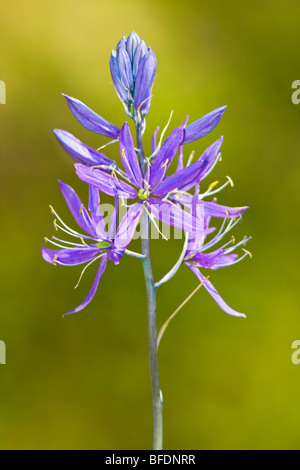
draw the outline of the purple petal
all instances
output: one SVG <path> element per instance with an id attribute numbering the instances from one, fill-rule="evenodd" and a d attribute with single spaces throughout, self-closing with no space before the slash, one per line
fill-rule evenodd
<path id="1" fill-rule="evenodd" d="M 162 196 L 166 195 L 169 192 L 176 189 L 184 191 L 188 191 L 194 186 L 202 180 L 209 169 L 213 164 L 215 160 L 218 155 L 220 147 L 222 143 L 222 137 L 205 150 L 205 152 L 201 156 L 198 161 L 183 169 L 177 172 L 173 175 L 171 177 L 167 178 L 155 188 L 152 192 L 153 195 Z"/>
<path id="2" fill-rule="evenodd" d="M 143 202 L 139 201 L 131 206 L 123 218 L 119 226 L 116 234 L 115 243 L 116 247 L 126 247 L 131 241 L 133 237 L 143 209 Z"/>
<path id="3" fill-rule="evenodd" d="M 185 128 L 185 135 L 183 143 L 184 144 L 197 140 L 203 137 L 212 131 L 216 126 L 219 122 L 225 112 L 226 106 L 224 106 L 214 110 L 193 123 L 189 125 Z"/>
<path id="4" fill-rule="evenodd" d="M 123 83 L 125 88 L 127 91 L 132 90 L 134 86 L 133 83 L 132 68 L 130 59 L 128 54 L 125 48 L 121 46 L 120 45 L 117 49 L 117 53 L 116 57 L 119 74 L 121 78 L 121 82 Z"/>
<path id="5" fill-rule="evenodd" d="M 249 207 L 248 206 L 236 207 L 233 208 L 228 206 L 220 205 L 213 202 L 209 202 L 201 200 L 197 200 L 197 207 L 203 206 L 204 210 L 205 216 L 214 217 L 224 218 L 226 217 L 230 218 L 234 218 L 238 217 L 244 213 Z M 193 199 L 192 195 L 174 195 L 173 200 L 180 203 L 187 207 L 190 207 L 192 203 L 192 199 Z"/>
<path id="6" fill-rule="evenodd" d="M 107 262 L 107 257 L 108 256 L 104 255 L 101 260 L 99 266 L 94 282 L 90 291 L 88 295 L 81 305 L 76 308 L 73 310 L 63 315 L 63 316 L 74 313 L 78 312 L 83 309 L 90 303 L 94 296 L 98 287 L 101 277 L 105 270 Z"/>
<path id="7" fill-rule="evenodd" d="M 207 230 L 202 231 L 204 232 L 191 233 L 189 238 L 188 247 L 188 251 L 187 256 L 188 256 L 192 253 L 194 253 L 201 249 L 204 243 L 205 239 L 207 235 Z"/>
<path id="8" fill-rule="evenodd" d="M 126 45 L 126 49 L 129 56 L 131 62 L 133 62 L 133 58 L 136 50 L 138 46 L 141 42 L 141 40 L 137 33 L 136 34 L 133 30 L 128 37 L 127 40 Z"/>
<path id="9" fill-rule="evenodd" d="M 97 237 L 95 227 L 87 211 L 82 203 L 80 199 L 72 187 L 58 180 L 60 187 L 61 191 L 68 206 L 74 218 L 77 223 L 82 229 L 93 237 Z"/>
<path id="10" fill-rule="evenodd" d="M 198 205 L 203 205 L 204 209 L 205 215 L 212 217 L 225 218 L 225 217 L 230 218 L 235 218 L 240 216 L 249 208 L 248 206 L 238 207 L 234 207 L 234 208 L 227 206 L 217 204 L 212 202 L 200 201 L 199 200 Z"/>
<path id="11" fill-rule="evenodd" d="M 70 109 L 73 114 L 78 121 L 86 128 L 90 130 L 95 133 L 100 134 L 113 139 L 117 139 L 121 129 L 107 121 L 89 108 L 83 103 L 79 100 L 68 96 L 64 94 L 63 95 L 66 99 Z"/>
<path id="12" fill-rule="evenodd" d="M 97 247 L 93 248 L 88 247 L 84 248 L 65 249 L 61 249 L 55 250 L 42 247 L 42 256 L 44 260 L 52 264 L 60 264 L 72 266 L 73 265 L 79 265 L 87 262 L 93 259 L 95 255 L 99 254 L 99 250 Z"/>
<path id="13" fill-rule="evenodd" d="M 214 287 L 200 272 L 196 267 L 188 263 L 186 263 L 186 264 L 196 276 L 199 280 L 201 282 L 203 282 L 203 285 L 216 302 L 220 307 L 223 310 L 227 313 L 234 316 L 241 317 L 246 317 L 245 314 L 237 312 L 228 306 Z"/>
<path id="14" fill-rule="evenodd" d="M 156 72 L 156 56 L 154 52 L 150 52 L 145 55 L 140 62 L 139 65 L 136 77 L 135 86 L 135 95 L 134 100 L 135 108 L 138 109 L 144 115 L 148 114 L 150 108 L 151 94 L 153 84 Z"/>
<path id="15" fill-rule="evenodd" d="M 174 189 L 180 190 L 182 189 L 186 191 L 196 184 L 198 180 L 202 170 L 202 166 L 201 162 L 195 162 L 195 163 L 177 172 L 171 176 L 165 179 L 155 187 L 155 189 L 151 191 L 151 194 L 156 196 L 163 197 L 167 195 L 171 191 L 176 190 Z"/>
<path id="16" fill-rule="evenodd" d="M 167 178 L 152 191 L 152 194 L 162 197 L 166 195 L 169 192 L 176 189 L 184 191 L 188 191 L 189 190 L 203 179 L 218 155 L 223 140 L 222 136 L 220 139 L 207 148 L 198 160 L 198 161 L 183 169 L 178 171 L 173 175 L 171 177 Z"/>
<path id="17" fill-rule="evenodd" d="M 178 163 L 177 168 L 177 172 L 183 169 L 183 147 L 182 144 L 179 148 Z"/>
<path id="18" fill-rule="evenodd" d="M 194 195 L 192 199 L 192 204 L 190 208 L 190 212 L 192 216 L 202 221 L 205 231 L 190 234 L 188 244 L 188 250 L 194 251 L 198 251 L 202 247 L 206 237 L 207 233 L 207 227 L 205 224 L 205 220 L 203 208 L 202 207 L 202 211 L 197 210 L 197 208 L 196 201 L 197 201 L 199 197 L 200 187 L 199 182 L 197 183 L 195 187 L 195 191 Z"/>
<path id="19" fill-rule="evenodd" d="M 161 181 L 167 169 L 171 163 L 178 149 L 182 142 L 184 134 L 184 130 L 180 127 L 175 129 L 174 129 L 163 145 L 152 163 L 150 167 L 150 184 L 152 188 Z"/>
<path id="20" fill-rule="evenodd" d="M 223 138 L 222 136 L 207 148 L 199 158 L 198 160 L 202 165 L 201 172 L 199 176 L 199 182 L 205 178 L 207 176 L 215 162 L 219 154 L 220 148 L 223 142 Z"/>
<path id="21" fill-rule="evenodd" d="M 124 255 L 125 249 L 126 248 L 120 249 L 117 248 L 110 250 L 107 255 L 108 259 L 114 262 L 115 265 L 118 265 L 122 256 Z"/>
<path id="22" fill-rule="evenodd" d="M 124 47 L 122 48 L 126 49 L 127 41 L 127 40 L 126 36 L 123 36 L 120 40 L 117 45 L 117 50 L 120 47 Z"/>
<path id="23" fill-rule="evenodd" d="M 112 167 L 116 167 L 116 163 L 108 158 L 103 154 L 87 146 L 80 141 L 71 134 L 63 130 L 55 129 L 54 133 L 60 143 L 74 160 L 78 161 L 77 162 L 85 164 L 89 166 L 104 165 Z"/>
<path id="24" fill-rule="evenodd" d="M 219 260 L 215 261 L 217 262 L 212 266 L 211 265 L 211 269 L 217 269 L 230 266 L 230 265 L 234 264 L 239 255 L 236 254 L 231 254 L 222 256 Z"/>
<path id="25" fill-rule="evenodd" d="M 118 221 L 119 205 L 119 201 L 118 192 L 114 182 L 110 181 L 111 184 L 113 188 L 114 192 L 115 201 L 113 215 L 112 213 L 111 220 L 111 225 L 109 231 L 109 236 L 110 240 L 113 240 L 115 237 L 117 226 Z"/>
<path id="26" fill-rule="evenodd" d="M 203 222 L 193 217 L 187 212 L 183 210 L 179 207 L 166 201 L 162 201 L 158 199 L 150 198 L 147 201 L 147 205 L 149 209 L 154 216 L 162 222 L 180 229 L 187 232 L 203 232 Z"/>
<path id="27" fill-rule="evenodd" d="M 198 161 L 183 169 L 178 171 L 173 175 L 162 182 L 152 191 L 152 194 L 163 197 L 169 192 L 176 189 L 184 191 L 188 191 L 190 189 L 203 178 L 213 164 L 219 152 L 223 139 L 222 137 L 207 148 L 198 160 Z"/>
<path id="28" fill-rule="evenodd" d="M 201 267 L 207 268 L 208 269 L 215 265 L 222 257 L 224 253 L 224 250 L 220 249 L 209 253 L 203 253 L 199 252 L 194 254 L 194 255 L 190 260 L 189 257 L 190 253 L 188 250 L 187 255 L 188 260 L 196 263 Z"/>
<path id="29" fill-rule="evenodd" d="M 130 131 L 129 126 L 127 122 L 125 122 L 121 130 L 119 141 L 119 145 L 120 153 L 123 165 L 126 172 L 132 184 L 139 188 L 143 188 L 143 179 L 141 171 L 137 157 L 133 140 Z"/>
<path id="30" fill-rule="evenodd" d="M 89 211 L 90 211 L 97 236 L 103 240 L 107 240 L 108 238 L 103 216 L 100 211 L 100 199 L 99 190 L 93 186 L 89 184 Z"/>
<path id="31" fill-rule="evenodd" d="M 144 41 L 141 41 L 139 45 L 137 47 L 134 53 L 133 60 L 132 68 L 133 70 L 133 77 L 135 81 L 136 77 L 141 59 L 147 54 L 147 49 L 146 45 Z"/>
<path id="32" fill-rule="evenodd" d="M 81 180 L 96 187 L 97 188 L 107 194 L 113 196 L 115 195 L 111 182 L 115 185 L 120 196 L 129 199 L 135 199 L 138 195 L 137 191 L 126 183 L 122 181 L 118 180 L 114 177 L 98 169 L 91 168 L 84 165 L 79 164 L 75 164 L 76 173 Z"/>
<path id="33" fill-rule="evenodd" d="M 127 102 L 128 100 L 128 94 L 126 90 L 125 89 L 124 85 L 121 80 L 118 68 L 116 57 L 116 52 L 112 50 L 110 61 L 110 70 L 112 79 L 117 93 L 121 101 Z"/>

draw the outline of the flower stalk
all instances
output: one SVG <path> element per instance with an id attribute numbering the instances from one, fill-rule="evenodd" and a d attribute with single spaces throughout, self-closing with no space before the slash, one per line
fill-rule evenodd
<path id="1" fill-rule="evenodd" d="M 160 387 L 158 364 L 157 333 L 156 310 L 156 288 L 154 283 L 150 255 L 149 237 L 150 219 L 148 214 L 144 209 L 141 220 L 143 267 L 146 285 L 147 303 L 148 348 L 149 364 L 152 399 L 153 419 L 153 450 L 161 450 L 163 445 L 163 402 Z M 139 122 L 136 126 L 137 143 L 141 169 L 144 176 L 145 170 L 145 158 L 142 139 L 141 125 Z"/>
<path id="2" fill-rule="evenodd" d="M 152 395 L 153 419 L 153 450 L 161 450 L 163 443 L 163 402 L 160 387 L 158 364 L 157 337 L 156 312 L 156 289 L 154 284 L 150 258 L 149 241 L 149 228 L 150 222 L 148 214 L 145 211 L 142 215 L 142 253 L 144 254 L 143 265 L 147 295 L 147 312 L 148 334 L 148 344 L 149 362 L 151 389 Z"/>

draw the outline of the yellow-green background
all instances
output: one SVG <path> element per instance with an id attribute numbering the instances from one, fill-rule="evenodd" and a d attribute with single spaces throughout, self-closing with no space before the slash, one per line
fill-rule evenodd
<path id="1" fill-rule="evenodd" d="M 61 149 L 52 132 L 53 128 L 66 129 L 96 149 L 108 140 L 81 127 L 70 113 L 61 92 L 76 97 L 119 126 L 125 118 L 122 106 L 112 89 L 108 65 L 110 52 L 121 37 L 135 29 L 157 53 L 158 67 L 151 112 L 147 121 L 146 147 L 149 151 L 150 136 L 156 125 L 163 126 L 174 109 L 173 126 L 180 124 L 188 113 L 191 121 L 224 104 L 229 105 L 220 125 L 209 135 L 194 145 L 198 155 L 223 133 L 223 160 L 208 179 L 207 184 L 217 179 L 222 183 L 229 174 L 236 186 L 219 194 L 218 202 L 230 205 L 249 205 L 250 209 L 235 232 L 236 238 L 253 235 L 248 247 L 255 256 L 236 266 L 211 273 L 211 280 L 232 307 L 247 314 L 247 320 L 227 316 L 202 289 L 179 314 L 163 339 L 159 353 L 161 384 L 164 396 L 164 425 L 165 449 L 223 449 L 300 448 L 300 367 L 291 363 L 292 342 L 300 338 L 299 240 L 300 178 L 300 106 L 291 104 L 292 82 L 300 78 L 299 54 L 300 40 L 299 24 L 300 6 L 298 1 L 148 1 L 54 0 L 41 2 L 13 0 L 1 3 L 0 35 L 1 77 L 7 85 L 7 103 L 0 106 L 1 198 L 1 294 L 0 339 L 7 343 L 7 365 L 0 365 L 0 448 L 5 449 L 151 449 L 151 402 L 148 369 L 145 294 L 142 270 L 138 260 L 125 257 L 119 266 L 109 265 L 94 301 L 82 312 L 62 319 L 62 314 L 78 305 L 86 295 L 93 280 L 95 268 L 90 268 L 78 289 L 74 290 L 81 268 L 55 268 L 42 260 L 40 250 L 44 236 L 53 234 L 52 218 L 48 208 L 49 202 L 70 221 L 56 179 L 73 185 L 83 198 L 87 197 L 86 187 L 75 176 L 71 158 Z M 164 320 L 197 285 L 196 279 L 184 266 L 179 274 L 158 292 L 158 325 Z M 151 245 L 156 280 L 170 268 L 180 252 L 181 242 L 159 240 Z M 107 148 L 107 154 L 119 159 L 114 146 Z"/>

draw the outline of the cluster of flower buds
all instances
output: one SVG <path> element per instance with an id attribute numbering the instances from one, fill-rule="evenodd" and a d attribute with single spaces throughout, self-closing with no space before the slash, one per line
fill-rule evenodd
<path id="1" fill-rule="evenodd" d="M 132 32 L 128 38 L 124 37 L 120 40 L 117 46 L 116 51 L 112 50 L 110 61 L 110 69 L 113 82 L 117 93 L 120 99 L 124 103 L 125 112 L 131 117 L 138 115 L 145 116 L 149 113 L 153 83 L 155 78 L 157 63 L 155 54 L 135 32 Z"/>

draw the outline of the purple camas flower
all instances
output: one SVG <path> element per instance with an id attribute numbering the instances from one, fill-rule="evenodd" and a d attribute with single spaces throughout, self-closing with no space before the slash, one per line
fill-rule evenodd
<path id="1" fill-rule="evenodd" d="M 146 209 L 155 217 L 164 222 L 174 226 L 182 230 L 190 232 L 203 230 L 201 222 L 182 210 L 178 205 L 174 205 L 170 199 L 174 191 L 187 191 L 193 187 L 197 181 L 206 175 L 218 156 L 222 141 L 222 137 L 209 147 L 201 156 L 198 161 L 167 178 L 166 173 L 184 138 L 184 128 L 180 127 L 173 130 L 151 163 L 150 157 L 145 176 L 143 177 L 137 157 L 132 137 L 127 123 L 125 123 L 121 130 L 119 138 L 119 149 L 125 173 L 114 170 L 111 175 L 99 168 L 93 168 L 80 164 L 75 165 L 77 174 L 84 182 L 95 186 L 101 191 L 111 194 L 113 189 L 109 183 L 112 178 L 118 192 L 127 199 L 139 199 L 143 201 Z M 122 181 L 117 177 L 118 172 L 123 179 Z"/>
<path id="2" fill-rule="evenodd" d="M 236 244 L 233 236 L 230 241 L 212 251 L 209 251 L 221 242 L 226 235 L 230 232 L 241 219 L 242 215 L 247 209 L 247 207 L 233 208 L 218 205 L 214 202 L 205 202 L 201 200 L 200 189 L 197 184 L 194 197 L 189 201 L 190 205 L 190 210 L 194 217 L 199 218 L 203 221 L 203 232 L 190 234 L 187 249 L 184 258 L 184 262 L 196 276 L 220 307 L 227 313 L 231 315 L 245 317 L 243 313 L 237 312 L 227 305 L 215 288 L 201 272 L 199 268 L 202 268 L 215 270 L 221 268 L 230 266 L 239 262 L 246 257 L 250 253 L 244 249 L 244 254 L 240 257 L 232 252 L 252 238 L 247 236 L 243 240 Z M 211 239 L 207 240 L 208 236 L 216 230 L 210 227 L 211 217 L 223 218 L 221 226 L 218 232 Z"/>
<path id="3" fill-rule="evenodd" d="M 89 265 L 99 260 L 99 265 L 95 280 L 87 297 L 81 305 L 68 313 L 68 314 L 80 311 L 91 301 L 94 296 L 105 268 L 108 260 L 118 264 L 133 236 L 139 219 L 139 214 L 142 210 L 142 206 L 136 207 L 134 211 L 129 210 L 126 214 L 117 228 L 118 214 L 118 198 L 117 193 L 115 199 L 115 208 L 112 218 L 110 230 L 107 232 L 103 216 L 100 212 L 100 201 L 99 192 L 94 186 L 89 186 L 89 205 L 87 210 L 76 193 L 69 185 L 59 182 L 62 193 L 69 208 L 74 218 L 78 225 L 85 233 L 83 234 L 67 226 L 50 205 L 51 210 L 55 217 L 54 225 L 56 230 L 60 230 L 67 234 L 72 241 L 68 240 L 62 240 L 56 237 L 52 237 L 52 240 L 46 238 L 45 240 L 58 248 L 55 249 L 42 248 L 42 256 L 46 261 L 55 265 L 70 266 L 86 264 L 82 274 Z"/>
<path id="4" fill-rule="evenodd" d="M 132 32 L 127 38 L 123 36 L 110 58 L 110 70 L 114 86 L 128 116 L 133 120 L 136 136 L 135 144 L 127 121 L 120 128 L 108 121 L 77 99 L 63 94 L 70 109 L 77 120 L 87 129 L 112 140 L 96 150 L 86 145 L 67 131 L 56 129 L 54 133 L 62 146 L 75 161 L 75 168 L 78 178 L 89 185 L 89 201 L 87 209 L 72 188 L 60 182 L 60 187 L 67 204 L 80 230 L 71 229 L 51 207 L 52 212 L 55 216 L 54 227 L 69 237 L 65 240 L 55 237 L 45 240 L 53 245 L 52 249 L 42 247 L 42 257 L 51 264 L 65 266 L 84 265 L 77 286 L 88 266 L 94 263 L 99 264 L 96 276 L 87 297 L 79 306 L 68 313 L 80 312 L 93 299 L 108 261 L 117 265 L 124 254 L 141 259 L 146 282 L 150 372 L 154 422 L 153 445 L 154 450 L 162 449 L 162 397 L 159 382 L 157 351 L 162 334 L 172 318 L 202 284 L 221 308 L 227 313 L 234 316 L 246 316 L 229 307 L 203 273 L 203 269 L 214 270 L 234 265 L 248 255 L 247 251 L 239 257 L 234 251 L 246 243 L 251 238 L 245 238 L 236 244 L 234 239 L 224 242 L 224 238 L 240 220 L 247 207 L 229 207 L 215 203 L 217 199 L 205 200 L 213 197 L 232 182 L 230 178 L 221 187 L 215 181 L 203 192 L 203 183 L 220 160 L 223 137 L 218 138 L 194 160 L 194 151 L 185 163 L 184 152 L 185 145 L 198 140 L 210 133 L 217 125 L 225 112 L 226 106 L 219 107 L 189 125 L 187 116 L 182 125 L 172 130 L 165 140 L 165 136 L 171 117 L 159 136 L 159 128 L 155 129 L 151 141 L 151 155 L 144 152 L 143 135 L 146 128 L 145 119 L 150 109 L 152 90 L 157 67 L 155 54 L 136 33 Z M 158 282 L 154 282 L 151 264 L 149 244 L 149 229 L 151 220 L 159 232 L 156 219 L 185 232 L 185 240 L 181 254 L 175 265 Z M 157 336 L 156 323 L 156 290 L 175 275 L 183 263 L 196 275 L 200 284 L 169 318 Z M 108 231 L 100 207 L 100 191 L 114 198 L 110 227 Z M 133 252 L 127 248 L 134 236 L 141 218 L 141 254 Z M 119 150 L 118 162 L 99 151 L 108 145 L 118 142 Z M 212 217 L 221 220 L 221 228 L 217 232 L 210 224 Z M 118 221 L 119 201 L 126 210 L 122 220 Z M 176 171 L 168 173 L 175 163 Z M 178 160 L 173 162 L 177 154 Z"/>
<path id="5" fill-rule="evenodd" d="M 135 148 L 128 124 L 125 122 L 119 134 L 119 147 L 121 158 L 125 172 L 117 166 L 116 162 L 108 158 L 103 154 L 85 145 L 69 133 L 61 130 L 54 130 L 55 134 L 59 141 L 66 150 L 81 165 L 75 165 L 78 176 L 87 183 L 95 186 L 100 190 L 113 196 L 111 181 L 112 179 L 119 195 L 127 199 L 134 199 L 138 198 L 145 201 L 145 206 L 153 216 L 180 229 L 187 231 L 201 230 L 199 222 L 194 220 L 187 212 L 183 212 L 177 205 L 172 204 L 172 194 L 181 191 L 187 191 L 193 187 L 198 180 L 205 177 L 217 160 L 222 142 L 221 137 L 204 152 L 195 163 L 185 168 L 178 166 L 178 171 L 172 176 L 167 177 L 167 170 L 177 152 L 185 142 L 187 134 L 185 123 L 178 128 L 174 129 L 162 145 L 152 144 L 153 153 L 147 161 L 148 165 L 146 173 L 143 177 L 137 157 Z M 191 125 L 194 129 L 193 136 L 197 139 L 210 132 L 220 119 L 225 109 L 225 106 L 202 118 Z M 90 119 L 90 113 L 86 112 L 85 117 L 85 122 Z M 80 116 L 84 114 L 83 110 Z"/>

